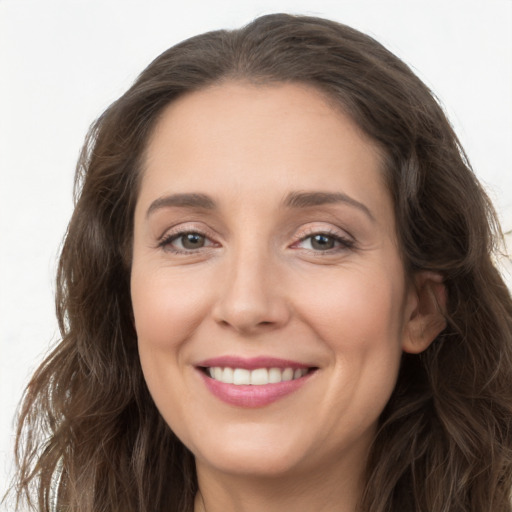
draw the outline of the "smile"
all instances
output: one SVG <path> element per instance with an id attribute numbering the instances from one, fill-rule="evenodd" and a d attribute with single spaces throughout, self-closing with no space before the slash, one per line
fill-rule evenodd
<path id="1" fill-rule="evenodd" d="M 254 408 L 263 407 L 297 391 L 312 378 L 319 368 L 292 361 L 266 357 L 258 357 L 249 359 L 229 356 L 202 361 L 196 368 L 209 392 L 222 401 L 233 406 L 247 408 Z"/>
<path id="2" fill-rule="evenodd" d="M 277 383 L 299 379 L 307 374 L 309 370 L 306 368 L 295 368 L 288 367 L 283 369 L 275 367 L 269 368 L 259 368 L 252 370 L 241 368 L 221 367 L 220 366 L 206 368 L 206 372 L 212 379 L 226 384 L 259 386 Z"/>

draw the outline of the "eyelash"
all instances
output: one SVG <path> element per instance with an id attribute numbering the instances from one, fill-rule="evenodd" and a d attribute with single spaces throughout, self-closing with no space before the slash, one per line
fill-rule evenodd
<path id="1" fill-rule="evenodd" d="M 336 232 L 328 230 L 311 230 L 311 231 L 297 238 L 291 245 L 292 248 L 301 249 L 293 246 L 317 236 L 322 236 L 333 239 L 335 243 L 337 243 L 341 246 L 324 250 L 304 249 L 313 252 L 317 255 L 328 255 L 339 251 L 355 249 L 355 241 L 350 238 L 342 236 Z M 193 234 L 198 235 L 211 242 L 211 239 L 204 231 L 191 229 L 187 229 L 169 233 L 163 236 L 158 243 L 158 247 L 168 252 L 181 255 L 194 254 L 215 244 L 214 243 L 195 249 L 191 249 L 187 250 L 179 249 L 173 246 L 173 242 L 187 235 Z"/>
<path id="2" fill-rule="evenodd" d="M 314 252 L 317 256 L 330 255 L 338 252 L 355 248 L 355 242 L 353 239 L 340 235 L 337 231 L 312 229 L 306 233 L 297 238 L 295 242 L 293 242 L 292 247 L 293 247 L 300 243 L 317 236 L 323 236 L 332 239 L 334 242 L 339 244 L 339 247 L 323 250 L 305 249 Z"/>
<path id="3" fill-rule="evenodd" d="M 208 246 L 204 246 L 197 249 L 191 249 L 187 250 L 179 249 L 173 246 L 172 243 L 177 240 L 187 235 L 192 234 L 198 235 L 205 238 L 205 240 L 211 240 L 207 234 L 200 230 L 188 229 L 178 231 L 169 233 L 163 236 L 158 243 L 158 247 L 164 250 L 164 251 L 179 255 L 194 254 L 201 250 L 210 247 Z"/>

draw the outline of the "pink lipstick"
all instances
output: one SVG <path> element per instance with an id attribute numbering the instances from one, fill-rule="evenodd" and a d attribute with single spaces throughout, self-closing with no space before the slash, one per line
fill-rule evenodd
<path id="1" fill-rule="evenodd" d="M 263 407 L 277 400 L 294 392 L 307 382 L 317 368 L 312 366 L 294 361 L 268 357 L 246 358 L 231 356 L 223 356 L 202 361 L 196 366 L 206 386 L 211 393 L 224 402 L 235 406 L 249 408 Z"/>

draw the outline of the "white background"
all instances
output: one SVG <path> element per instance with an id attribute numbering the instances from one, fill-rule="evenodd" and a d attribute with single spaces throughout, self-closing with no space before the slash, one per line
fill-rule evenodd
<path id="1" fill-rule="evenodd" d="M 13 416 L 25 383 L 50 345 L 58 340 L 53 302 L 55 269 L 59 248 L 72 208 L 72 182 L 75 162 L 88 126 L 111 102 L 124 92 L 142 69 L 163 50 L 186 37 L 212 29 L 237 27 L 262 14 L 280 11 L 330 17 L 371 34 L 411 65 L 442 101 L 476 171 L 497 205 L 505 230 L 512 230 L 512 0 L 289 0 L 212 0 L 208 1 L 118 0 L 0 0 L 0 412 L 0 495 L 5 489 L 11 460 Z"/>

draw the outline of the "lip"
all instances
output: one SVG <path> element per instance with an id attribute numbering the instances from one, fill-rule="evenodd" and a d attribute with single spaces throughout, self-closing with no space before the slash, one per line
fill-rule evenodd
<path id="1" fill-rule="evenodd" d="M 295 369 L 316 368 L 299 362 L 270 357 L 243 358 L 234 356 L 223 356 L 202 361 L 195 367 L 207 388 L 215 397 L 228 404 L 243 408 L 257 408 L 266 406 L 299 390 L 311 378 L 315 371 L 309 372 L 304 376 L 297 379 L 262 385 L 244 385 L 226 384 L 210 377 L 202 370 L 207 367 L 223 367 L 240 368 L 251 370 L 262 368 L 291 368 Z"/>
<path id="2" fill-rule="evenodd" d="M 237 356 L 220 356 L 222 357 L 211 358 L 200 362 L 195 366 L 204 368 L 209 367 L 221 367 L 240 368 L 250 370 L 261 368 L 287 368 L 300 369 L 311 368 L 312 366 L 295 361 L 265 356 L 262 356 L 250 358 L 245 358 Z"/>

